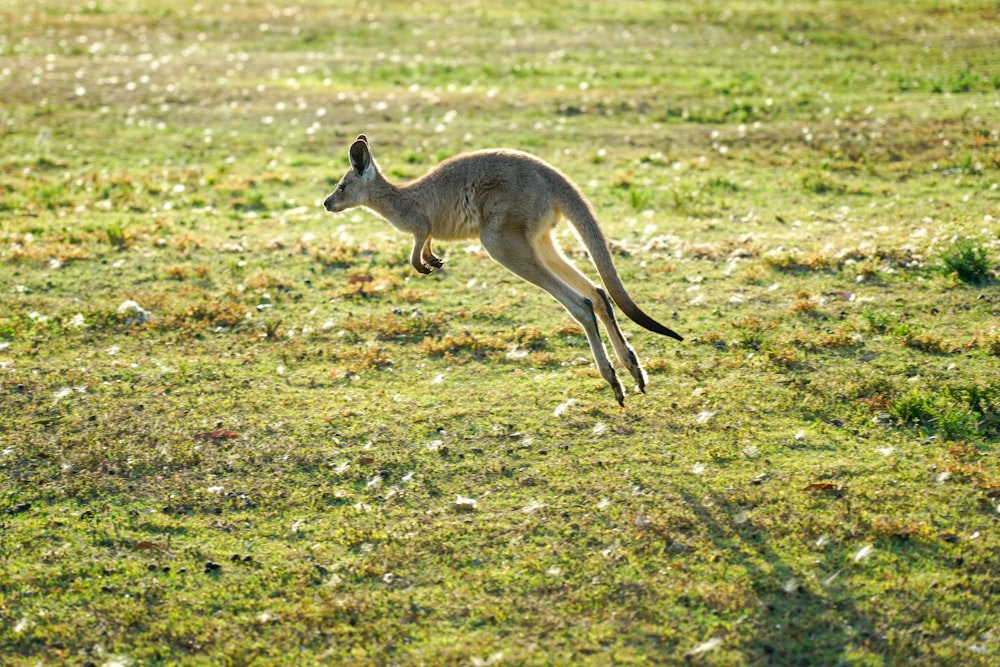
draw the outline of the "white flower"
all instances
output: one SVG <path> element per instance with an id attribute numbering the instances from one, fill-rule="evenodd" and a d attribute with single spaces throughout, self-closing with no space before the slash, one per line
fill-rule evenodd
<path id="1" fill-rule="evenodd" d="M 142 324 L 152 319 L 153 317 L 152 313 L 144 308 L 135 301 L 130 299 L 123 302 L 117 307 L 117 312 L 130 315 L 133 318 L 129 320 L 129 324 Z"/>
<path id="2" fill-rule="evenodd" d="M 576 400 L 571 398 L 558 405 L 553 412 L 553 416 L 558 417 L 562 416 L 569 408 L 575 404 Z"/>
<path id="3" fill-rule="evenodd" d="M 865 545 L 858 550 L 854 555 L 852 560 L 855 562 L 859 562 L 870 556 L 873 551 L 874 551 L 874 547 L 870 545 Z"/>
<path id="4" fill-rule="evenodd" d="M 454 504 L 454 508 L 458 511 L 463 512 L 475 512 L 477 509 L 477 502 L 474 498 L 469 498 L 458 495 Z"/>
<path id="5" fill-rule="evenodd" d="M 705 410 L 696 415 L 695 419 L 695 423 L 700 424 L 705 424 L 715 416 L 717 412 L 710 410 Z"/>

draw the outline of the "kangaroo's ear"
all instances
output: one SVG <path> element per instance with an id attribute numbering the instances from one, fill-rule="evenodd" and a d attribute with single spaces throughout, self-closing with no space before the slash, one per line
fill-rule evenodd
<path id="1" fill-rule="evenodd" d="M 351 165 L 359 176 L 363 175 L 372 165 L 372 159 L 369 147 L 366 139 L 364 135 L 360 135 L 350 148 L 349 154 Z"/>

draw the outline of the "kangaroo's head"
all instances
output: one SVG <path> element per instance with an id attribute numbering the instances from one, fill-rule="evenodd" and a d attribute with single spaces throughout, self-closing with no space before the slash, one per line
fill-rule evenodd
<path id="1" fill-rule="evenodd" d="M 362 134 L 358 136 L 349 149 L 349 155 L 351 167 L 339 182 L 336 189 L 325 199 L 323 204 L 325 209 L 331 212 L 338 212 L 369 203 L 371 186 L 381 177 L 378 166 L 372 156 L 366 136 Z"/>

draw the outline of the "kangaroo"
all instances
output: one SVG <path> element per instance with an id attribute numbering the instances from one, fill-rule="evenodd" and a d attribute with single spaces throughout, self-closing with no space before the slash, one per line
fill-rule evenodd
<path id="1" fill-rule="evenodd" d="M 612 299 L 631 320 L 650 331 L 681 340 L 681 336 L 644 313 L 629 296 L 615 268 L 606 240 L 592 209 L 578 188 L 556 168 L 528 153 L 505 149 L 482 150 L 449 158 L 421 177 L 400 186 L 389 182 L 380 172 L 365 135 L 359 135 L 349 148 L 350 168 L 324 202 L 324 209 L 335 213 L 359 206 L 367 207 L 399 230 L 414 235 L 410 264 L 423 275 L 443 266 L 443 261 L 432 252 L 431 239 L 454 240 L 478 237 L 490 256 L 517 276 L 549 292 L 583 328 L 598 369 L 613 390 L 617 402 L 623 406 L 625 392 L 608 357 L 596 321 L 602 320 L 616 355 L 635 380 L 638 390 L 644 393 L 647 377 L 634 351 L 620 329 L 607 294 L 567 260 L 553 238 L 553 230 L 560 217 L 566 217 L 573 224 Z"/>

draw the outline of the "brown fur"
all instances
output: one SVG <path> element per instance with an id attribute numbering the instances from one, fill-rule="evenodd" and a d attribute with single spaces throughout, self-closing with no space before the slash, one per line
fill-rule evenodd
<path id="1" fill-rule="evenodd" d="M 681 336 L 644 313 L 628 295 L 613 264 L 606 239 L 588 203 L 571 181 L 554 167 L 527 153 L 504 149 L 484 150 L 457 156 L 444 161 L 417 180 L 398 186 L 383 178 L 365 136 L 360 134 L 350 148 L 351 169 L 342 178 L 335 191 L 324 200 L 324 208 L 334 213 L 358 206 L 369 208 L 398 229 L 414 236 L 410 262 L 418 272 L 428 273 L 444 264 L 431 250 L 431 239 L 452 240 L 478 237 L 491 257 L 521 278 L 550 292 L 584 329 L 600 374 L 612 386 L 617 401 L 623 405 L 624 391 L 609 360 L 596 323 L 602 320 L 618 359 L 630 372 L 642 392 L 647 378 L 633 350 L 621 332 L 606 294 L 566 259 L 553 238 L 553 229 L 561 216 L 569 219 L 576 229 L 612 299 L 628 317 L 648 330 L 682 340 Z"/>

